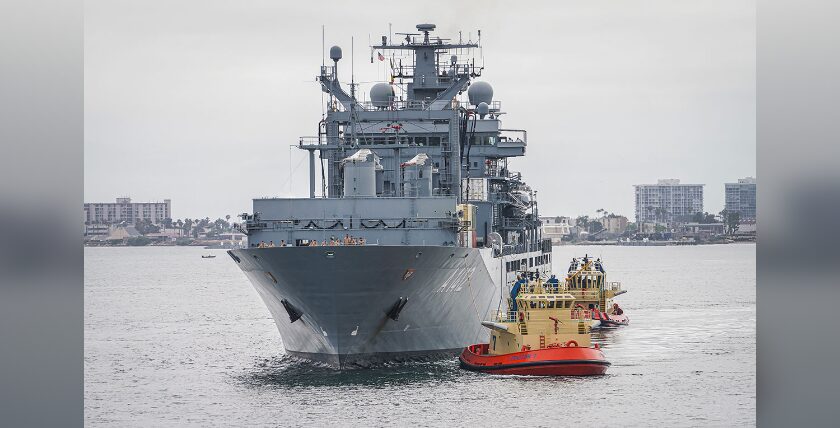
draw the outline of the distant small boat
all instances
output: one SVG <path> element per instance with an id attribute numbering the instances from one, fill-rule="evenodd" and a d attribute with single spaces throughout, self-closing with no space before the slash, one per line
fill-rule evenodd
<path id="1" fill-rule="evenodd" d="M 202 255 L 201 257 L 205 259 L 214 258 L 217 256 L 215 255 Z"/>

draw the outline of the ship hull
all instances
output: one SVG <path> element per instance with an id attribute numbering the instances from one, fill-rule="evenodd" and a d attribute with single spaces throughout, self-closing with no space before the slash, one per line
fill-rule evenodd
<path id="1" fill-rule="evenodd" d="M 479 322 L 491 318 L 499 308 L 502 259 L 488 258 L 489 250 L 455 247 L 371 245 L 367 246 L 291 247 L 257 248 L 234 250 L 228 252 L 252 283 L 269 310 L 281 335 L 285 349 L 292 356 L 318 361 L 336 368 L 365 367 L 383 362 L 429 359 L 456 355 L 466 346 L 487 335 Z"/>

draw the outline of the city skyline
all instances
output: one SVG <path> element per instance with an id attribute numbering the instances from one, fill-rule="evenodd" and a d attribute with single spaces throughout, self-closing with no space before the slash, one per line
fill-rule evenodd
<path id="1" fill-rule="evenodd" d="M 585 4 L 545 3 L 498 13 L 496 3 L 462 14 L 435 16 L 413 4 L 398 14 L 372 6 L 359 6 L 364 22 L 345 22 L 339 11 L 327 9 L 318 23 L 296 18 L 308 16 L 304 6 L 265 4 L 258 8 L 184 2 L 158 9 L 94 1 L 86 3 L 85 52 L 85 201 L 109 201 L 126 194 L 138 200 L 173 199 L 175 217 L 213 217 L 252 211 L 251 198 L 269 196 L 307 196 L 306 152 L 288 149 L 301 136 L 313 134 L 322 111 L 321 92 L 313 78 L 321 61 L 321 23 L 326 25 L 326 45 L 341 44 L 349 60 L 352 49 L 348 34 L 355 34 L 355 75 L 365 95 L 367 82 L 382 80 L 382 66 L 369 61 L 368 34 L 373 41 L 391 25 L 394 31 L 412 30 L 418 19 L 437 23 L 439 36 L 474 37 L 481 28 L 486 70 L 481 79 L 492 84 L 506 114 L 503 118 L 506 127 L 528 129 L 529 143 L 526 157 L 511 162 L 538 194 L 541 215 L 591 214 L 601 208 L 633 218 L 633 185 L 670 177 L 706 185 L 704 209 L 715 214 L 724 208 L 724 184 L 755 174 L 755 74 L 754 3 L 721 2 L 687 5 L 654 2 L 643 6 L 614 3 L 609 9 Z M 342 76 L 350 77 L 350 60 L 341 67 Z M 533 23 L 527 27 L 507 25 L 509 20 Z"/>

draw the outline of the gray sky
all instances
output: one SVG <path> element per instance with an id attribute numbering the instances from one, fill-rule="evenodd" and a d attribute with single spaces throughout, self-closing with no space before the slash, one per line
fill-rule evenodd
<path id="1" fill-rule="evenodd" d="M 321 62 L 321 24 L 326 25 L 326 45 L 339 44 L 345 51 L 339 75 L 349 77 L 351 36 L 355 36 L 355 73 L 358 81 L 371 81 L 382 75 L 378 64 L 371 64 L 367 39 L 376 40 L 393 24 L 393 32 L 411 31 L 418 22 L 436 23 L 441 37 L 473 34 L 481 28 L 486 68 L 482 78 L 494 86 L 494 98 L 502 102 L 504 127 L 528 129 L 527 156 L 512 163 L 538 193 L 542 215 L 593 215 L 598 207 L 633 217 L 633 184 L 654 182 L 659 178 L 680 178 L 683 183 L 705 183 L 705 210 L 718 213 L 723 207 L 723 183 L 755 174 L 755 1 L 626 1 L 475 2 L 452 8 L 452 1 L 400 2 L 345 1 L 320 9 L 313 2 L 243 1 L 85 1 L 85 202 L 108 201 L 127 195 L 138 201 L 172 199 L 174 218 L 216 216 L 251 211 L 252 197 L 308 194 L 306 152 L 288 149 L 301 136 L 315 134 L 321 113 L 321 92 L 314 80 Z"/>

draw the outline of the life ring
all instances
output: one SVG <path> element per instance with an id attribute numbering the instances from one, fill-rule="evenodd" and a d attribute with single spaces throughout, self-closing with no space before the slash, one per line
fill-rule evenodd
<path id="1" fill-rule="evenodd" d="M 570 346 L 578 347 L 578 343 L 574 340 L 570 340 L 565 343 L 566 347 L 572 347 Z"/>

